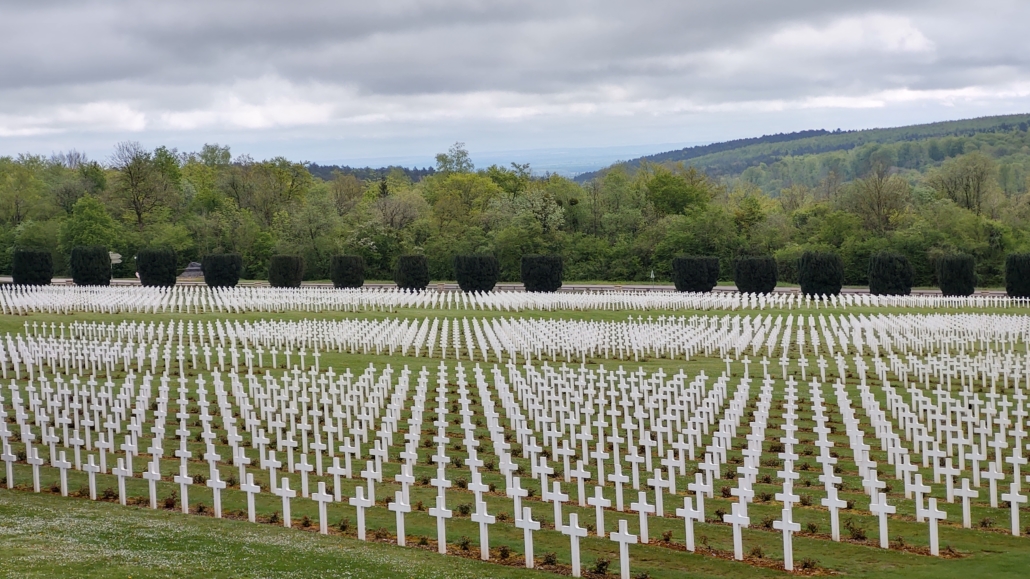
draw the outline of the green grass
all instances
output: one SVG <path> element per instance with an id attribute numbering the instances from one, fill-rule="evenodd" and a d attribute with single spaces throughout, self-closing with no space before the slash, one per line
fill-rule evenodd
<path id="1" fill-rule="evenodd" d="M 553 577 L 546 571 L 529 571 L 421 550 L 360 542 L 348 535 L 323 537 L 308 531 L 203 516 L 72 498 L 24 490 L 0 491 L 0 576 L 151 577 L 317 577 L 325 575 L 359 577 Z M 1025 577 L 1030 554 L 1030 540 L 994 530 L 960 529 L 961 505 L 940 504 L 948 513 L 948 523 L 941 527 L 941 545 L 951 545 L 966 557 L 946 561 L 916 554 L 801 535 L 795 537 L 795 561 L 812 558 L 824 569 L 854 577 L 963 578 L 976 574 L 988 577 Z M 783 577 L 783 571 L 730 561 L 710 555 L 689 554 L 658 545 L 631 547 L 632 573 L 647 571 L 651 577 Z M 895 485 L 890 499 L 900 510 L 890 524 L 891 538 L 902 536 L 909 545 L 927 545 L 927 526 L 912 521 L 913 503 L 904 499 L 882 452 L 871 457 L 881 465 L 882 478 Z M 781 534 L 760 528 L 763 518 L 778 517 L 780 505 L 776 501 L 749 506 L 753 528 L 744 531 L 745 552 L 757 546 L 774 562 L 781 558 Z M 431 368 L 431 389 L 439 359 L 327 353 L 320 364 L 359 373 L 369 364 Z M 841 514 L 876 539 L 876 519 L 867 514 L 851 454 L 842 450 L 843 477 L 850 487 L 841 498 L 856 500 L 856 511 Z M 719 359 L 701 359 L 692 361 L 648 360 L 641 363 L 597 360 L 607 367 L 684 370 L 693 375 L 703 368 L 711 375 L 726 367 Z M 668 513 L 682 505 L 682 497 L 666 497 L 667 518 L 650 520 L 652 542 L 669 530 L 674 544 L 684 542 L 683 522 Z M 552 551 L 566 565 L 570 559 L 568 538 L 550 528 L 535 534 L 536 557 Z M 0 318 L 0 332 L 21 332 L 23 322 L 85 320 L 120 322 L 121 316 L 38 316 Z M 617 550 L 612 542 L 591 536 L 581 542 L 585 569 L 598 557 L 611 557 L 613 573 L 618 569 Z M 490 527 L 491 546 L 508 545 L 515 556 L 523 552 L 522 533 L 510 520 Z M 721 552 L 733 549 L 730 527 L 712 523 L 696 525 L 696 533 Z M 408 310 L 396 313 L 331 314 L 323 317 L 498 316 L 498 312 L 431 312 Z M 465 517 L 448 521 L 448 544 L 455 545 L 463 535 L 472 539 L 472 552 L 478 552 L 478 527 Z M 435 521 L 424 512 L 413 512 L 406 518 L 410 545 L 417 536 L 436 537 Z M 625 319 L 630 312 L 543 312 L 524 315 L 546 318 L 587 319 Z M 828 533 L 828 514 L 820 507 L 797 507 L 794 518 L 803 525 L 816 524 L 820 533 Z M 996 528 L 1008 529 L 1007 510 L 985 509 L 986 487 L 973 511 L 973 522 L 992 517 Z M 376 497 L 381 501 L 399 488 L 390 482 L 398 470 L 396 442 Z M 381 506 L 367 511 L 368 529 L 394 530 L 394 516 Z M 259 516 L 266 518 L 282 508 L 278 499 L 265 491 L 256 497 Z M 329 522 L 356 521 L 355 510 L 344 503 L 329 506 Z M 246 509 L 245 494 L 234 489 L 222 493 L 225 511 Z M 594 510 L 575 507 L 575 484 L 563 487 L 574 498 L 564 512 L 579 512 L 581 524 L 594 523 Z M 294 520 L 307 516 L 317 521 L 317 510 L 311 500 L 293 500 Z M 818 482 L 803 488 L 804 479 L 814 481 L 818 471 L 803 472 L 795 492 L 822 498 Z M 198 484 L 189 489 L 189 504 L 212 504 L 211 490 Z M 499 495 L 487 495 L 488 511 L 496 515 L 511 509 L 511 501 Z M 709 518 L 716 509 L 730 509 L 718 490 L 734 481 L 719 480 L 715 499 L 706 500 Z M 410 498 L 431 506 L 436 492 L 432 487 L 414 486 Z M 214 320 L 218 315 L 132 316 L 143 321 L 182 319 Z M 471 493 L 454 488 L 448 491 L 448 508 L 471 502 Z M 606 527 L 610 531 L 621 517 L 637 529 L 636 513 L 606 513 Z M 536 520 L 551 520 L 551 505 L 529 499 Z M 415 477 L 436 473 L 425 460 L 432 451 L 421 447 Z M 253 314 L 234 316 L 239 319 L 304 319 L 303 313 L 281 315 Z M 147 496 L 146 482 L 137 477 L 127 482 L 129 496 Z M 31 469 L 23 463 L 14 468 L 18 485 L 31 484 Z M 56 469 L 45 467 L 41 472 L 45 489 L 58 480 Z M 69 487 L 74 491 L 87 484 L 84 473 L 71 472 Z M 159 496 L 167 497 L 179 487 L 167 480 L 159 483 Z M 483 473 L 484 483 L 503 484 L 497 469 Z M 98 476 L 98 488 L 117 487 L 115 476 Z M 190 474 L 207 474 L 206 462 L 189 462 Z M 177 460 L 163 460 L 162 473 L 167 477 L 177 470 Z M 756 492 L 779 492 L 775 477 L 772 484 L 757 483 Z M 267 490 L 268 471 L 251 469 L 257 481 Z M 799 425 L 811 425 L 810 410 L 801 404 Z M 522 485 L 539 491 L 539 484 L 526 473 Z M 353 496 L 355 480 L 341 483 L 344 494 Z M 848 381 L 853 404 L 858 405 L 854 379 Z M 771 421 L 767 440 L 782 435 Z M 738 432 L 735 448 L 741 448 L 747 425 Z M 166 441 L 166 458 L 177 445 L 169 437 Z M 237 470 L 223 464 L 222 480 Z M 465 457 L 464 450 L 447 450 L 450 457 Z M 847 444 L 844 435 L 834 434 L 838 447 Z M 763 467 L 760 473 L 775 476 L 776 467 Z M 196 457 L 203 447 L 191 441 L 190 448 Z M 867 442 L 878 448 L 867 423 Z M 828 405 L 832 404 L 832 390 L 823 387 Z M 300 489 L 300 477 L 293 475 L 290 486 Z M 943 485 L 935 485 L 936 496 L 943 497 Z M 739 377 L 743 366 L 734 363 L 733 372 Z M 145 457 L 141 456 L 135 466 L 137 476 Z M 1030 524 L 1030 511 L 1024 511 L 1024 525 Z M 697 315 L 736 315 L 728 311 Z M 813 456 L 801 458 L 816 467 Z M 774 365 L 769 371 L 776 377 L 780 369 Z M 682 496 L 686 480 L 677 485 Z M 447 360 L 453 377 L 454 361 Z M 493 457 L 485 450 L 480 458 Z"/>

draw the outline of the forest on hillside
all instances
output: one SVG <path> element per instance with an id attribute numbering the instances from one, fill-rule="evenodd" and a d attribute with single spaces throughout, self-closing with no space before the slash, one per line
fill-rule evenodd
<path id="1" fill-rule="evenodd" d="M 916 285 L 934 285 L 934 264 L 941 255 L 967 252 L 975 257 L 981 286 L 1001 285 L 1005 254 L 1030 250 L 1030 134 L 1021 116 L 967 121 L 976 125 L 960 131 L 911 127 L 883 130 L 894 134 L 823 133 L 798 139 L 776 139 L 719 149 L 686 161 L 670 159 L 614 165 L 582 184 L 556 175 L 534 176 L 528 164 L 477 168 L 460 142 L 439 156 L 433 169 L 358 170 L 309 166 L 280 157 L 260 161 L 232 154 L 228 146 L 206 145 L 196 153 L 160 147 L 151 151 L 133 142 L 117 143 L 108 159 L 91 160 L 78 153 L 0 157 L 0 272 L 8 272 L 15 247 L 38 247 L 52 251 L 56 275 L 66 275 L 69 251 L 77 245 L 104 245 L 126 257 L 114 270 L 115 277 L 132 277 L 134 252 L 147 247 L 175 248 L 182 267 L 208 253 L 235 252 L 243 255 L 245 279 L 265 279 L 272 254 L 303 255 L 307 279 L 327 279 L 331 255 L 358 254 L 367 261 L 367 279 L 390 279 L 398 255 L 425 253 L 433 280 L 453 279 L 454 255 L 487 252 L 499 258 L 502 280 L 518 280 L 521 255 L 552 252 L 565 257 L 565 280 L 648 281 L 653 269 L 658 280 L 669 280 L 672 257 L 683 254 L 720 256 L 723 280 L 731 280 L 732 260 L 745 255 L 775 255 L 783 281 L 795 281 L 797 257 L 807 249 L 833 250 L 844 258 L 846 285 L 865 285 L 869 256 L 886 249 L 907 255 L 916 270 Z"/>

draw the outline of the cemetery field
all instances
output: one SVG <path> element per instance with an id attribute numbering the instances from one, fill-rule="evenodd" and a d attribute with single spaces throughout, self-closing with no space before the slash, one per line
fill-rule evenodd
<path id="1" fill-rule="evenodd" d="M 40 313 L 0 316 L 0 437 L 3 443 L 0 489 L 0 576 L 165 576 L 542 577 L 784 577 L 792 574 L 867 577 L 1025 577 L 1030 567 L 1026 400 L 1030 385 L 1028 310 L 1014 303 L 952 301 L 934 307 L 800 306 L 705 311 L 597 309 L 508 310 L 399 307 L 365 311 L 208 313 Z"/>

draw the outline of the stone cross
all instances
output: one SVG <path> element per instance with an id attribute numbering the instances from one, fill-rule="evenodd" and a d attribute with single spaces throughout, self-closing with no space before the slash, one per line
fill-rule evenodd
<path id="1" fill-rule="evenodd" d="M 125 479 L 132 476 L 132 472 L 125 468 L 124 463 L 124 458 L 117 458 L 117 466 L 111 473 L 118 477 L 119 497 L 119 501 L 123 506 L 126 504 L 125 487 Z M 182 495 L 185 502 L 185 494 Z"/>
<path id="2" fill-rule="evenodd" d="M 1010 503 L 1011 519 L 1011 532 L 1013 536 L 1020 536 L 1020 504 L 1028 502 L 1027 496 L 1020 494 L 1020 481 L 1013 481 L 1010 485 L 1010 489 L 1008 493 L 1002 494 L 1001 499 Z"/>
<path id="3" fill-rule="evenodd" d="M 914 481 L 912 487 L 912 488 L 916 504 L 916 522 L 923 522 L 922 508 L 921 507 L 924 494 L 928 494 L 931 490 L 930 486 L 923 484 L 921 473 L 913 476 Z"/>
<path id="4" fill-rule="evenodd" d="M 631 503 L 630 508 L 639 513 L 640 542 L 644 544 L 649 543 L 648 520 L 648 513 L 655 513 L 655 506 L 647 503 L 647 493 L 643 491 L 638 491 L 638 502 Z"/>
<path id="5" fill-rule="evenodd" d="M 963 477 L 961 488 L 954 491 L 954 494 L 962 499 L 963 509 L 963 528 L 971 528 L 970 500 L 974 498 L 978 498 L 980 492 L 969 487 L 969 479 Z"/>
<path id="6" fill-rule="evenodd" d="M 471 520 L 479 524 L 480 530 L 480 541 L 481 559 L 485 561 L 489 559 L 489 548 L 488 525 L 495 523 L 496 519 L 494 515 L 489 515 L 486 511 L 486 504 L 482 500 L 478 501 L 476 511 L 471 515 Z"/>
<path id="7" fill-rule="evenodd" d="M 596 533 L 598 537 L 605 537 L 604 516 L 604 509 L 611 507 L 611 500 L 607 499 L 603 496 L 603 490 L 601 486 L 596 486 L 594 496 L 587 499 L 588 504 L 595 507 Z"/>
<path id="8" fill-rule="evenodd" d="M 374 502 L 364 497 L 364 488 L 358 485 L 355 490 L 357 496 L 349 498 L 349 504 L 357 508 L 358 539 L 364 541 L 365 539 L 365 509 L 374 506 Z"/>
<path id="9" fill-rule="evenodd" d="M 6 439 L 3 440 L 3 451 L 0 455 L 0 460 L 3 460 L 6 464 L 6 471 L 7 489 L 13 489 L 15 484 L 14 479 L 13 463 L 17 460 L 17 456 L 12 453 L 10 446 Z M 95 495 L 91 498 L 95 501 Z"/>
<path id="10" fill-rule="evenodd" d="M 436 500 L 436 506 L 429 509 L 429 516 L 437 518 L 438 552 L 441 554 L 447 554 L 446 543 L 445 520 L 452 517 L 452 512 L 446 508 L 446 502 L 442 493 L 443 489 L 441 488 Z M 517 526 L 520 521 L 516 521 Z M 539 528 L 539 523 L 536 524 Z"/>
<path id="11" fill-rule="evenodd" d="M 572 571 L 573 577 L 581 577 L 579 543 L 579 538 L 587 536 L 587 529 L 578 526 L 578 514 L 572 512 L 569 516 L 569 525 L 561 525 L 561 532 L 570 537 L 571 543 Z"/>
<path id="12" fill-rule="evenodd" d="M 533 531 L 539 530 L 541 526 L 539 521 L 532 521 L 531 507 L 523 507 L 522 518 L 515 520 L 515 527 L 523 529 L 524 534 L 525 554 L 525 562 L 526 568 L 531 569 L 534 567 L 533 538 Z"/>
<path id="13" fill-rule="evenodd" d="M 254 483 L 254 477 L 253 473 L 247 473 L 247 477 L 245 481 L 241 481 L 240 490 L 247 494 L 248 519 L 251 523 L 256 522 L 255 501 L 255 495 L 261 492 L 260 486 Z"/>
<path id="14" fill-rule="evenodd" d="M 946 512 L 942 510 L 937 510 L 937 500 L 934 498 L 928 498 L 928 508 L 923 511 L 923 516 L 928 519 L 930 531 L 930 548 L 932 556 L 939 556 L 938 521 L 946 519 Z"/>
<path id="15" fill-rule="evenodd" d="M 685 522 L 686 542 L 686 547 L 689 552 L 695 552 L 694 531 L 694 520 L 703 520 L 703 513 L 698 509 L 694 509 L 691 497 L 684 497 L 684 507 L 681 509 L 676 509 L 676 515 L 683 518 Z"/>
<path id="16" fill-rule="evenodd" d="M 731 524 L 733 527 L 734 551 L 736 560 L 743 560 L 743 552 L 741 528 L 749 526 L 750 520 L 747 516 L 742 514 L 742 507 L 741 503 L 732 503 L 732 513 L 723 515 L 724 522 Z"/>
<path id="17" fill-rule="evenodd" d="M 221 491 L 226 488 L 227 484 L 226 482 L 221 480 L 218 469 L 211 469 L 211 475 L 206 483 L 208 487 L 212 489 L 214 506 L 215 518 L 221 518 L 222 514 L 221 497 Z"/>
<path id="18" fill-rule="evenodd" d="M 833 540 L 839 542 L 840 538 L 839 509 L 846 507 L 847 505 L 846 501 L 839 499 L 836 486 L 830 486 L 827 490 L 827 497 L 821 500 L 821 504 L 829 510 L 831 519 L 831 531 Z"/>
<path id="19" fill-rule="evenodd" d="M 318 491 L 310 497 L 318 503 L 319 513 L 319 523 L 320 533 L 324 535 L 328 533 L 328 523 L 327 504 L 333 502 L 334 496 L 326 492 L 325 483 L 323 480 L 318 483 Z"/>
<path id="20" fill-rule="evenodd" d="M 95 464 L 93 455 L 92 454 L 88 456 L 87 463 L 83 465 L 82 471 L 83 470 L 87 472 L 89 481 L 90 497 L 91 500 L 96 500 L 96 475 L 99 471 L 99 466 Z M 13 482 L 10 477 L 7 482 L 11 483 Z"/>
<path id="21" fill-rule="evenodd" d="M 396 491 L 394 500 L 388 505 L 388 509 L 395 512 L 397 532 L 397 544 L 400 546 L 406 546 L 405 523 L 405 513 L 411 512 L 411 507 L 405 500 L 403 491 Z"/>
<path id="22" fill-rule="evenodd" d="M 289 487 L 289 479 L 282 476 L 281 483 L 273 492 L 277 496 L 281 497 L 282 501 L 283 521 L 283 527 L 290 528 L 292 523 L 291 518 L 290 500 L 296 497 L 297 493 Z"/>
<path id="23" fill-rule="evenodd" d="M 892 506 L 887 503 L 887 497 L 885 493 L 879 491 L 878 496 L 878 500 L 871 502 L 869 509 L 871 513 L 879 517 L 879 531 L 880 547 L 884 549 L 889 548 L 888 529 L 887 515 L 896 513 L 896 507 Z"/>
<path id="24" fill-rule="evenodd" d="M 58 460 L 54 461 L 54 466 L 60 470 L 60 481 L 61 495 L 67 497 L 68 493 L 67 488 L 67 472 L 72 466 L 71 462 L 66 460 L 66 454 L 64 450 L 60 451 Z"/>
<path id="25" fill-rule="evenodd" d="M 618 531 L 611 533 L 611 540 L 619 543 L 620 555 L 621 579 L 630 579 L 629 552 L 628 545 L 637 543 L 638 536 L 628 533 L 628 522 L 624 519 L 620 519 Z"/>
<path id="26" fill-rule="evenodd" d="M 156 458 L 150 462 L 149 469 L 142 474 L 143 478 L 148 481 L 150 504 L 152 509 L 157 510 L 157 494 L 156 483 L 161 480 L 161 476 Z"/>
<path id="27" fill-rule="evenodd" d="M 800 531 L 801 527 L 799 523 L 792 521 L 791 517 L 792 513 L 788 507 L 781 510 L 781 520 L 777 520 L 773 521 L 773 527 L 783 532 L 784 569 L 787 571 L 794 571 L 792 537 L 793 533 Z"/>

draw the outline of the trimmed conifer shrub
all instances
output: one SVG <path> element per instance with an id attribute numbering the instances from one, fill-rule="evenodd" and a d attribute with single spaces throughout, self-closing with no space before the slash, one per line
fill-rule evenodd
<path id="1" fill-rule="evenodd" d="M 805 251 L 799 260 L 799 281 L 801 292 L 806 295 L 836 295 L 840 293 L 843 284 L 844 274 L 843 262 L 838 254 L 831 252 L 823 252 Z"/>
<path id="2" fill-rule="evenodd" d="M 425 255 L 414 254 L 416 255 L 405 255 L 399 256 L 394 274 L 394 278 L 395 282 L 400 289 L 419 291 L 425 290 L 430 281 L 428 263 Z"/>
<path id="3" fill-rule="evenodd" d="M 51 252 L 43 249 L 29 248 L 19 248 L 14 250 L 12 269 L 13 284 L 18 285 L 50 285 L 53 275 L 53 260 Z"/>
<path id="4" fill-rule="evenodd" d="M 112 276 L 110 255 L 107 248 L 103 246 L 77 246 L 72 249 L 70 260 L 70 265 L 73 281 L 76 285 L 91 286 L 109 286 Z"/>
<path id="5" fill-rule="evenodd" d="M 768 256 L 762 257 L 743 257 L 738 259 L 735 264 L 735 273 L 734 280 L 739 292 L 746 293 L 770 293 L 775 290 L 778 274 L 778 270 L 775 258 Z"/>
<path id="6" fill-rule="evenodd" d="M 239 280 L 243 265 L 242 258 L 239 254 L 210 254 L 203 257 L 201 264 L 205 282 L 209 287 L 235 287 Z"/>
<path id="7" fill-rule="evenodd" d="M 300 287 L 303 279 L 305 265 L 302 256 L 286 255 L 274 255 L 270 260 L 268 277 L 270 286 L 280 288 L 293 288 Z"/>
<path id="8" fill-rule="evenodd" d="M 141 285 L 146 286 L 160 286 L 169 287 L 175 285 L 177 274 L 177 256 L 175 251 L 169 248 L 152 248 L 138 250 L 136 257 L 136 265 Z"/>
<path id="9" fill-rule="evenodd" d="M 335 288 L 359 288 L 363 286 L 365 265 L 363 257 L 355 255 L 336 255 L 331 258 L 330 267 L 330 276 Z"/>
<path id="10" fill-rule="evenodd" d="M 521 261 L 521 280 L 526 291 L 533 292 L 555 292 L 562 286 L 563 268 L 563 263 L 561 255 L 523 255 Z"/>
<path id="11" fill-rule="evenodd" d="M 1006 290 L 1009 297 L 1030 298 L 1030 254 L 1009 254 L 1006 258 L 1006 268 L 1005 272 Z"/>
<path id="12" fill-rule="evenodd" d="M 963 254 L 955 254 L 940 257 L 937 262 L 937 270 L 938 284 L 944 296 L 968 296 L 974 293 L 976 284 L 975 261 L 971 255 Z"/>
<path id="13" fill-rule="evenodd" d="M 457 282 L 462 291 L 469 292 L 475 291 L 482 292 L 489 292 L 493 290 L 498 280 L 499 274 L 499 262 L 493 255 L 481 254 L 473 254 L 471 255 L 455 255 L 454 260 L 454 271 Z"/>
<path id="14" fill-rule="evenodd" d="M 881 252 L 871 256 L 869 264 L 869 290 L 872 295 L 907 295 L 911 293 L 914 275 L 912 265 L 904 255 L 888 252 Z"/>
<path id="15" fill-rule="evenodd" d="M 719 270 L 719 258 L 711 256 L 678 256 L 672 260 L 672 278 L 678 292 L 710 292 L 718 282 Z"/>

